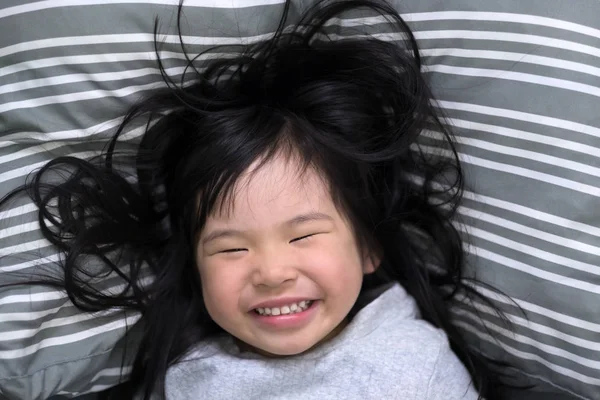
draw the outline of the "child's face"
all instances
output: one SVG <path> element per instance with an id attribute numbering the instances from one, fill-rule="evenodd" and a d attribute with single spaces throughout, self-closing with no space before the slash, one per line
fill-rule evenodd
<path id="1" fill-rule="evenodd" d="M 231 212 L 209 217 L 198 242 L 197 263 L 200 272 L 205 305 L 212 319 L 225 330 L 257 351 L 278 355 L 291 355 L 303 352 L 330 337 L 344 321 L 359 295 L 364 273 L 372 273 L 377 262 L 368 255 L 361 256 L 351 227 L 334 205 L 326 185 L 311 168 L 300 177 L 296 163 L 277 156 L 262 168 L 242 178 L 236 187 Z M 314 300 L 307 310 L 301 312 L 302 300 Z M 260 315 L 254 310 L 258 307 L 270 315 Z M 283 299 L 283 303 L 260 305 L 265 302 L 278 301 Z"/>

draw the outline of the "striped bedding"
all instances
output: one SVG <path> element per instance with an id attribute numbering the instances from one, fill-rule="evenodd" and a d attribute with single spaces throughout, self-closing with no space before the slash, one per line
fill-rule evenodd
<path id="1" fill-rule="evenodd" d="M 526 312 L 526 319 L 515 305 L 478 286 L 511 316 L 515 332 L 509 332 L 495 315 L 481 303 L 477 307 L 497 341 L 490 338 L 473 313 L 457 307 L 456 320 L 476 348 L 515 364 L 520 375 L 543 390 L 568 393 L 577 398 L 600 399 L 600 23 L 600 2 L 588 0 L 573 3 L 555 0 L 484 2 L 473 0 L 407 0 L 394 2 L 412 28 L 422 49 L 427 77 L 456 134 L 467 175 L 467 191 L 459 214 L 468 243 L 469 266 L 478 278 L 503 290 Z M 0 4 L 0 196 L 22 183 L 27 174 L 58 155 L 92 156 L 102 149 L 124 110 L 146 91 L 161 85 L 153 55 L 152 30 L 154 15 L 161 15 L 162 55 L 171 76 L 180 77 L 184 64 L 174 28 L 175 0 L 3 0 Z M 0 399 L 45 399 L 53 395 L 75 396 L 100 391 L 118 383 L 120 372 L 128 373 L 131 354 L 125 354 L 125 368 L 121 370 L 125 340 L 135 343 L 138 315 L 116 311 L 93 314 L 78 313 L 63 293 L 46 287 L 0 288 Z M 282 0 L 186 0 L 184 38 L 192 54 L 215 44 L 233 44 L 254 40 L 275 29 L 282 7 Z M 30 273 L 53 266 L 58 252 L 40 237 L 34 206 L 20 198 L 0 213 L 0 282 L 10 282 L 15 272 Z M 393 41 L 396 37 L 376 18 L 352 18 L 334 23 L 341 37 L 350 33 L 354 23 L 370 23 L 372 33 Z M 123 138 L 123 146 L 135 146 L 141 130 L 132 130 Z M 292 12 L 296 16 L 308 2 L 295 1 Z M 133 327 L 132 335 L 124 337 L 126 326 Z"/>

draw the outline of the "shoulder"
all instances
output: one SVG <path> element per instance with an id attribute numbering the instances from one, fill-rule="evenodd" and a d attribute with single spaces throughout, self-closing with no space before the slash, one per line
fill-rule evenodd
<path id="1" fill-rule="evenodd" d="M 355 336 L 372 335 L 372 340 L 376 337 L 382 340 L 374 341 L 374 343 L 386 342 L 390 345 L 394 339 L 398 339 L 395 348 L 412 347 L 417 343 L 421 344 L 426 343 L 431 350 L 439 349 L 447 340 L 445 333 L 421 318 L 419 310 L 415 300 L 400 284 L 394 284 L 389 287 L 358 312 L 350 324 Z"/>
<path id="2" fill-rule="evenodd" d="M 363 318 L 356 321 L 372 328 L 369 334 L 363 338 L 360 353 L 364 365 L 371 364 L 376 368 L 383 384 L 389 385 L 391 391 L 406 393 L 406 398 L 435 399 L 439 398 L 450 399 L 476 399 L 477 395 L 472 388 L 470 375 L 450 347 L 447 334 L 421 318 L 415 300 L 400 286 L 396 285 L 384 292 L 363 310 L 368 312 L 368 318 Z"/>
<path id="3" fill-rule="evenodd" d="M 421 377 L 427 376 L 432 374 L 438 362 L 440 355 L 450 348 L 446 334 L 426 321 L 421 319 L 417 316 L 410 318 L 404 318 L 391 315 L 373 331 L 369 341 L 372 345 L 374 353 L 383 354 L 389 364 L 388 371 L 393 374 L 400 372 L 404 369 L 419 373 Z"/>
<path id="4" fill-rule="evenodd" d="M 416 319 L 412 321 L 404 321 L 400 323 L 392 323 L 386 328 L 396 344 L 389 346 L 395 349 L 388 353 L 389 357 L 386 363 L 388 367 L 387 376 L 392 380 L 401 377 L 405 378 L 402 386 L 414 387 L 416 392 L 421 393 L 418 397 L 423 399 L 470 400 L 476 400 L 478 396 L 469 373 L 466 368 L 451 348 L 448 338 L 444 331 L 435 327 L 424 320 Z"/>

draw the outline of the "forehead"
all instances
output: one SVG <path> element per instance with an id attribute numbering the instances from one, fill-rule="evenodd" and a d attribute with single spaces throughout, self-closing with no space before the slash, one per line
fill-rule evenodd
<path id="1" fill-rule="evenodd" d="M 258 161 L 252 164 L 234 185 L 228 197 L 224 199 L 224 206 L 210 216 L 208 220 L 273 220 L 282 219 L 302 211 L 327 211 L 331 212 L 334 207 L 327 183 L 312 166 L 305 167 L 296 157 L 287 157 L 280 154 L 264 162 Z"/>

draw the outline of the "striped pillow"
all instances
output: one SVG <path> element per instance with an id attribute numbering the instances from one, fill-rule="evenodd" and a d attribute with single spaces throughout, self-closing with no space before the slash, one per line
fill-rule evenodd
<path id="1" fill-rule="evenodd" d="M 479 278 L 505 291 L 526 311 L 528 320 L 512 305 L 499 297 L 496 303 L 512 317 L 516 333 L 510 333 L 482 304 L 478 308 L 499 342 L 490 339 L 471 313 L 457 308 L 456 319 L 472 342 L 488 354 L 511 361 L 523 376 L 540 385 L 539 390 L 570 392 L 584 398 L 600 400 L 600 113 L 600 3 L 590 0 L 571 3 L 555 0 L 484 2 L 473 0 L 411 0 L 394 2 L 413 29 L 420 44 L 431 85 L 457 136 L 467 175 L 467 190 L 460 214 L 470 240 L 467 250 L 471 266 Z M 151 45 L 153 16 L 160 15 L 164 34 L 163 56 L 170 75 L 179 76 L 185 66 L 172 21 L 177 0 L 4 0 L 0 5 L 0 196 L 22 183 L 26 174 L 59 154 L 87 157 L 102 149 L 124 110 L 145 92 L 161 84 Z M 10 399 L 45 399 L 55 394 L 74 395 L 99 391 L 118 383 L 125 339 L 125 326 L 134 324 L 140 316 L 119 312 L 80 314 L 62 293 L 45 287 L 0 289 L 0 395 Z M 280 15 L 282 0 L 186 0 L 185 40 L 192 54 L 216 43 L 240 43 L 240 35 L 247 38 L 273 31 Z M 57 260 L 57 252 L 39 235 L 34 206 L 22 198 L 0 213 L 0 282 L 9 281 L 13 272 L 31 273 Z M 141 132 L 135 130 L 127 134 L 123 142 L 134 147 Z M 387 32 L 379 19 L 357 21 L 371 24 L 374 32 Z M 128 353 L 125 374 L 132 356 Z"/>

